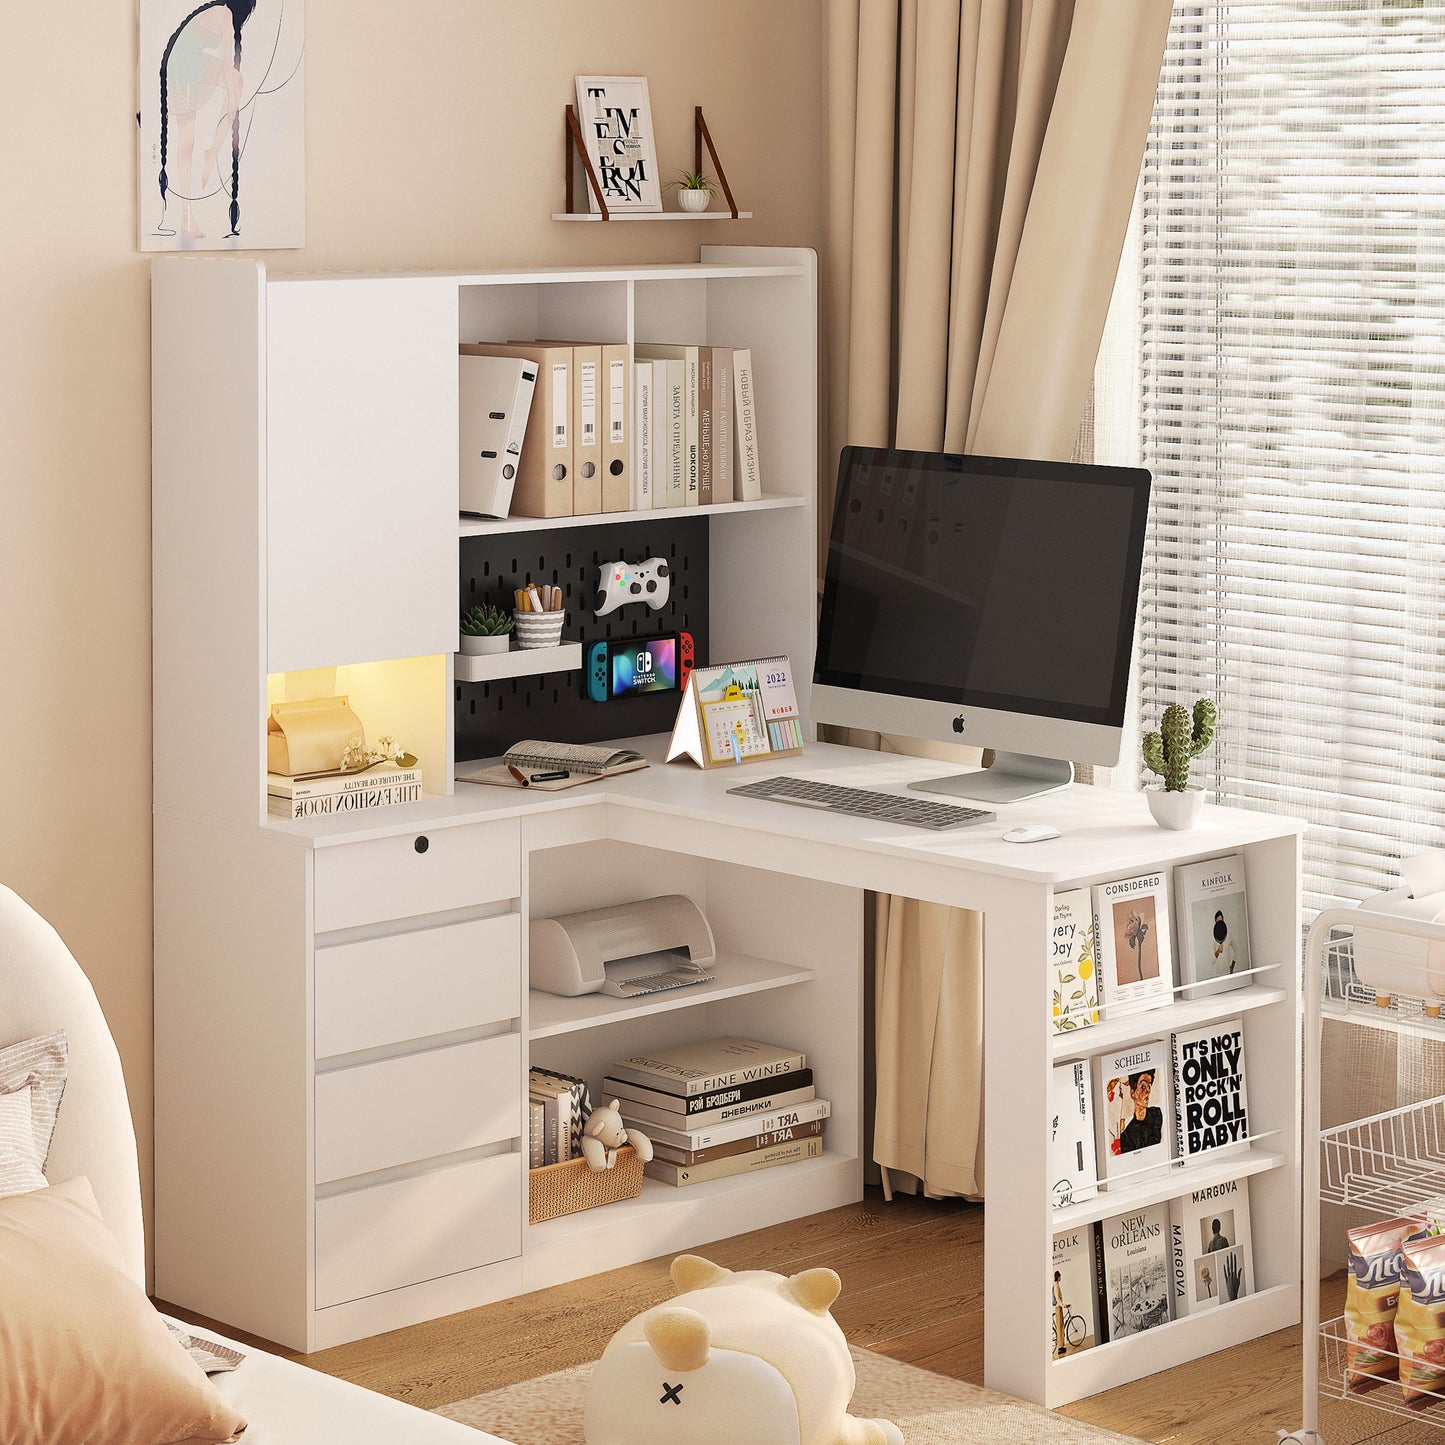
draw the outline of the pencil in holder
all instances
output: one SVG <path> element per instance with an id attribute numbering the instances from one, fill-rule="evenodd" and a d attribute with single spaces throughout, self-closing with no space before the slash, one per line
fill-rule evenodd
<path id="1" fill-rule="evenodd" d="M 565 614 L 559 610 L 552 612 L 514 612 L 515 634 L 519 648 L 528 649 L 559 646 Z"/>

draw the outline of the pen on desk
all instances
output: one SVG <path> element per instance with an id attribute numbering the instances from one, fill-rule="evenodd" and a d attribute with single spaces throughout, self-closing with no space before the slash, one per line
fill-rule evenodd
<path id="1" fill-rule="evenodd" d="M 506 764 L 507 769 L 512 776 L 520 786 L 525 787 L 529 786 L 529 781 L 527 777 L 520 769 L 510 764 Z"/>
<path id="2" fill-rule="evenodd" d="M 563 780 L 569 777 L 569 772 L 566 768 L 562 770 L 531 775 L 530 782 L 534 783 L 552 781 Z"/>

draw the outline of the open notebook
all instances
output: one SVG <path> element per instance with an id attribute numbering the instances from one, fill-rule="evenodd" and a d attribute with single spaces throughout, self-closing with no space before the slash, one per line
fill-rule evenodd
<path id="1" fill-rule="evenodd" d="M 526 740 L 512 746 L 499 764 L 479 761 L 457 763 L 455 771 L 456 780 L 516 788 L 527 787 L 542 791 L 554 791 L 648 767 L 646 760 L 636 751 L 607 746 Z"/>

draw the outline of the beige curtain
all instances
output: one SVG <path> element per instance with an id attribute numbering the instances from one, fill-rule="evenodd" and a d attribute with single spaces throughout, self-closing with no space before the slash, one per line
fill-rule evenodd
<path id="1" fill-rule="evenodd" d="M 828 10 L 829 220 L 828 288 L 829 456 L 848 443 L 1068 459 L 1083 417 L 1150 118 L 1170 12 L 1167 0 L 833 0 Z M 882 897 L 877 906 L 875 1158 L 893 1188 L 921 1188 L 930 1195 L 982 1196 L 982 925 L 978 914 Z M 831 477 L 819 513 L 824 532 L 831 514 Z M 905 739 L 880 739 L 878 745 L 913 751 Z"/>

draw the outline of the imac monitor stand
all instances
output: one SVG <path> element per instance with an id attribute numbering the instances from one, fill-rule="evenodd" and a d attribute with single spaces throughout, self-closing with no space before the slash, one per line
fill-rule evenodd
<path id="1" fill-rule="evenodd" d="M 1120 755 L 1149 499 L 1150 473 L 1140 469 L 847 446 L 842 453 L 821 610 L 811 711 L 813 721 L 996 749 L 991 769 L 912 784 L 920 790 L 999 802 L 1017 801 L 1068 785 L 1073 761 L 1116 764 Z"/>

